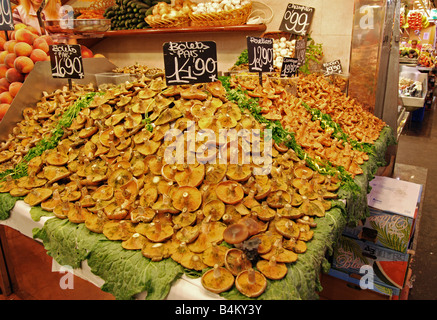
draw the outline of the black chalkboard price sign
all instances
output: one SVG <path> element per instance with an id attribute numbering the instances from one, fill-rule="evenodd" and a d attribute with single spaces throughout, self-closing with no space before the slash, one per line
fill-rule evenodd
<path id="1" fill-rule="evenodd" d="M 299 62 L 297 58 L 294 58 L 284 57 L 281 70 L 280 77 L 293 77 L 298 75 L 298 70 L 300 66 Z"/>
<path id="2" fill-rule="evenodd" d="M 14 30 L 14 26 L 11 7 L 10 0 L 0 0 L 0 30 L 5 31 Z"/>
<path id="3" fill-rule="evenodd" d="M 296 40 L 295 47 L 295 56 L 298 60 L 300 65 L 304 65 L 306 60 L 306 51 L 307 41 L 304 39 L 300 39 L 302 40 Z"/>
<path id="4" fill-rule="evenodd" d="M 195 41 L 193 42 L 172 42 L 164 43 L 163 48 L 166 81 L 168 85 L 176 85 L 214 82 L 218 80 L 217 57 L 216 43 L 212 41 Z"/>
<path id="5" fill-rule="evenodd" d="M 84 75 L 83 64 L 80 45 L 58 44 L 56 45 L 49 45 L 49 51 L 51 64 L 52 78 L 78 79 L 83 79 Z"/>
<path id="6" fill-rule="evenodd" d="M 342 70 L 341 61 L 337 59 L 338 60 L 330 61 L 332 62 L 323 63 L 324 76 L 325 75 L 338 74 L 342 74 Z"/>
<path id="7" fill-rule="evenodd" d="M 315 9 L 311 7 L 290 3 L 289 3 L 283 17 L 279 30 L 290 33 L 303 36 L 307 34 L 314 14 Z"/>
<path id="8" fill-rule="evenodd" d="M 273 39 L 269 38 L 250 37 L 250 35 L 247 39 L 247 43 L 249 66 L 249 72 L 273 72 L 274 70 L 273 60 L 274 56 L 273 51 Z"/>

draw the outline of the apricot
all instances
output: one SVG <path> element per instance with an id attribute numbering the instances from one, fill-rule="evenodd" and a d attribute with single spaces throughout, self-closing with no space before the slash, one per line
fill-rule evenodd
<path id="1" fill-rule="evenodd" d="M 0 48 L 3 48 L 4 44 L 6 41 L 5 39 L 0 37 Z"/>
<path id="2" fill-rule="evenodd" d="M 16 58 L 14 62 L 14 67 L 17 71 L 26 74 L 33 70 L 34 64 L 34 63 L 31 58 L 24 56 L 20 56 Z"/>
<path id="3" fill-rule="evenodd" d="M 46 61 L 48 56 L 43 50 L 39 49 L 34 49 L 30 55 L 30 59 L 35 63 L 38 61 Z"/>
<path id="4" fill-rule="evenodd" d="M 9 80 L 8 82 L 7 79 L 3 77 L 3 78 L 0 79 L 0 90 L 4 92 L 4 91 L 8 91 L 10 86 Z"/>
<path id="5" fill-rule="evenodd" d="M 33 33 L 29 30 L 25 28 L 21 28 L 23 29 L 16 30 L 15 33 L 15 37 L 16 41 L 21 42 L 25 42 L 31 45 L 32 45 L 37 35 Z"/>
<path id="6" fill-rule="evenodd" d="M 11 94 L 7 91 L 0 93 L 0 103 L 11 104 L 13 100 L 13 98 Z"/>
<path id="7" fill-rule="evenodd" d="M 31 53 L 33 49 L 33 47 L 27 43 L 25 42 L 18 42 L 14 47 L 14 53 L 18 56 L 29 56 Z"/>
<path id="8" fill-rule="evenodd" d="M 49 52 L 49 46 L 47 42 L 44 38 L 39 37 L 34 40 L 33 47 L 35 49 L 39 49 L 43 50 L 46 54 Z"/>
<path id="9" fill-rule="evenodd" d="M 10 83 L 15 82 L 23 82 L 24 80 L 24 75 L 14 68 L 9 68 L 6 72 L 5 76 L 6 78 Z"/>
<path id="10" fill-rule="evenodd" d="M 14 97 L 15 97 L 18 93 L 23 84 L 24 83 L 18 82 L 14 82 L 9 85 L 9 92 L 13 98 Z"/>
<path id="11" fill-rule="evenodd" d="M 5 42 L 3 48 L 10 53 L 13 53 L 14 51 L 14 47 L 17 42 L 16 40 L 9 40 Z"/>
<path id="12" fill-rule="evenodd" d="M 0 78 L 4 78 L 7 70 L 8 70 L 8 67 L 4 64 L 0 64 Z"/>
<path id="13" fill-rule="evenodd" d="M 4 59 L 4 64 L 9 68 L 15 67 L 14 66 L 14 62 L 17 57 L 15 53 L 7 53 Z"/>

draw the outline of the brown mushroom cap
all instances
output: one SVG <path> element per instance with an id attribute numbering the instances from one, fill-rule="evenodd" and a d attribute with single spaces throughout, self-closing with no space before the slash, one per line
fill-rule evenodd
<path id="1" fill-rule="evenodd" d="M 244 197 L 244 191 L 240 184 L 239 183 L 234 181 L 228 180 L 229 181 L 224 181 L 219 183 L 216 188 L 216 193 L 218 198 L 222 201 L 227 204 L 235 204 L 241 201 Z"/>
<path id="2" fill-rule="evenodd" d="M 259 271 L 267 278 L 273 280 L 279 280 L 283 278 L 287 274 L 288 270 L 285 264 L 276 262 L 276 258 L 273 256 L 269 261 L 265 260 L 260 260 L 258 261 L 256 266 Z"/>
<path id="3" fill-rule="evenodd" d="M 226 253 L 225 258 L 225 265 L 228 270 L 234 275 L 238 275 L 241 271 L 246 270 L 252 267 L 251 261 L 249 260 L 242 250 L 234 248 L 230 248 Z"/>
<path id="4" fill-rule="evenodd" d="M 184 212 L 186 211 L 191 212 L 197 210 L 200 206 L 202 202 L 202 194 L 197 188 L 189 186 L 184 186 L 178 188 L 173 195 L 173 205 L 176 209 Z"/>
<path id="5" fill-rule="evenodd" d="M 253 270 L 255 269 L 250 268 L 239 273 L 236 278 L 235 283 L 237 290 L 243 294 L 248 297 L 254 298 L 260 296 L 265 290 L 267 286 L 267 281 L 263 274 L 258 271 Z"/>
<path id="6" fill-rule="evenodd" d="M 146 237 L 138 233 L 134 233 L 129 239 L 122 241 L 122 247 L 127 250 L 141 250 L 148 241 Z"/>
<path id="7" fill-rule="evenodd" d="M 233 287 L 234 281 L 234 277 L 231 272 L 226 269 L 226 268 L 215 265 L 214 268 L 204 273 L 201 279 L 201 282 L 204 288 L 214 293 L 220 293 L 228 290 Z"/>
<path id="8" fill-rule="evenodd" d="M 225 204 L 221 201 L 217 199 L 216 200 L 212 200 L 206 203 L 203 207 L 203 213 L 205 217 L 211 216 L 211 221 L 216 221 L 220 220 L 225 212 Z"/>
<path id="9" fill-rule="evenodd" d="M 52 195 L 53 191 L 52 189 L 48 188 L 36 188 L 34 189 L 33 189 L 28 193 L 24 199 L 24 203 L 25 202 L 31 206 L 35 206 L 46 200 Z"/>
<path id="10" fill-rule="evenodd" d="M 246 240 L 249 236 L 249 230 L 245 224 L 236 223 L 228 226 L 225 230 L 223 234 L 223 237 L 226 242 L 230 244 L 235 244 L 240 243 Z"/>

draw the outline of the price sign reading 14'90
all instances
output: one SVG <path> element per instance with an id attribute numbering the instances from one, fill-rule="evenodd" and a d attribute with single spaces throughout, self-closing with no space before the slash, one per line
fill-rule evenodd
<path id="1" fill-rule="evenodd" d="M 49 45 L 49 51 L 51 64 L 52 74 L 53 78 L 78 79 L 83 79 L 84 77 L 83 64 L 80 45 L 59 44 L 57 45 Z"/>
<path id="2" fill-rule="evenodd" d="M 249 66 L 249 71 L 261 73 L 262 72 L 274 72 L 273 59 L 273 39 L 269 38 L 250 37 L 250 35 L 247 39 L 247 43 Z"/>
<path id="3" fill-rule="evenodd" d="M 311 7 L 308 7 L 301 5 L 290 3 L 288 5 L 279 29 L 279 30 L 287 32 L 298 35 L 306 35 L 309 29 L 314 13 L 315 9 Z"/>
<path id="4" fill-rule="evenodd" d="M 212 41 L 197 41 L 193 42 L 174 42 L 164 43 L 163 49 L 164 53 L 165 77 L 168 85 L 190 84 L 199 83 L 214 82 L 218 80 L 217 60 L 216 43 Z"/>

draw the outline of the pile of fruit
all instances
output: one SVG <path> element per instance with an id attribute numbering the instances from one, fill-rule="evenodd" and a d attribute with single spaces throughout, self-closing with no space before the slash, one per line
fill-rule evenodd
<path id="1" fill-rule="evenodd" d="M 148 16 L 152 14 L 153 7 L 159 2 L 155 0 L 116 0 L 114 5 L 106 9 L 103 15 L 106 18 L 111 20 L 111 30 L 139 29 L 149 28 L 149 26 L 145 19 Z M 166 2 L 170 3 L 170 0 L 166 0 Z"/>
<path id="2" fill-rule="evenodd" d="M 424 51 L 422 51 L 418 59 L 418 65 L 421 66 L 430 68 L 434 67 L 435 63 L 434 57 L 428 52 Z"/>
<path id="3" fill-rule="evenodd" d="M 1 120 L 21 87 L 26 77 L 32 70 L 36 61 L 44 61 L 49 59 L 49 46 L 53 41 L 50 36 L 45 35 L 41 36 L 31 27 L 27 27 L 21 24 L 15 26 L 15 30 L 9 33 L 8 41 L 4 35 L 0 38 L 0 120 Z"/>
<path id="4" fill-rule="evenodd" d="M 415 30 L 421 30 L 428 27 L 430 23 L 427 17 L 421 11 L 417 10 L 410 10 L 407 15 L 407 24 L 408 28 Z"/>

